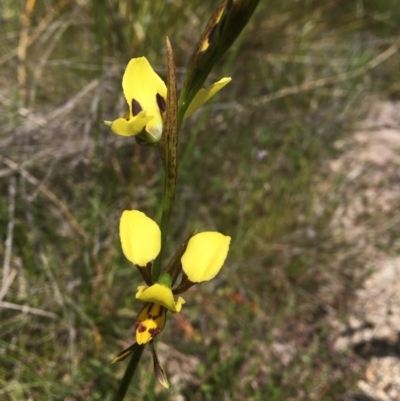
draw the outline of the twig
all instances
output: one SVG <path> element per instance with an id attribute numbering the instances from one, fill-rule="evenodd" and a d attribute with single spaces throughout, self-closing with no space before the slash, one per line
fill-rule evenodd
<path id="1" fill-rule="evenodd" d="M 76 346 L 76 335 L 75 322 L 74 315 L 71 311 L 67 319 L 68 325 L 68 336 L 69 354 L 71 366 L 71 374 L 75 376 L 77 368 Z"/>
<path id="2" fill-rule="evenodd" d="M 72 310 L 67 310 L 66 306 L 66 302 L 58 285 L 55 277 L 51 269 L 50 264 L 46 255 L 45 252 L 41 251 L 40 255 L 44 268 L 45 272 L 49 279 L 52 283 L 54 291 L 54 297 L 58 305 L 62 307 L 65 315 L 66 315 L 66 320 L 68 327 L 68 337 L 69 353 L 71 370 L 71 374 L 75 374 L 77 369 L 76 346 L 76 333 L 74 311 Z"/>
<path id="3" fill-rule="evenodd" d="M 78 101 L 80 100 L 87 94 L 91 91 L 96 88 L 99 83 L 99 79 L 94 79 L 80 91 L 72 98 L 69 100 L 62 106 L 55 110 L 49 114 L 47 116 L 48 121 L 51 121 L 59 117 L 64 114 L 64 115 L 71 111 L 75 106 Z"/>
<path id="4" fill-rule="evenodd" d="M 26 80 L 27 76 L 26 71 L 26 53 L 28 45 L 28 32 L 30 21 L 30 19 L 36 0 L 27 0 L 26 3 L 24 12 L 21 16 L 21 27 L 19 41 L 17 50 L 18 60 L 18 64 L 17 71 L 20 99 L 21 104 L 25 104 L 27 91 L 26 86 Z"/>
<path id="5" fill-rule="evenodd" d="M 59 24 L 57 32 L 52 35 L 51 42 L 45 52 L 41 55 L 40 60 L 37 64 L 33 73 L 31 89 L 29 95 L 28 104 L 31 105 L 35 102 L 36 95 L 38 83 L 40 79 L 44 68 L 48 59 L 57 45 L 59 44 L 59 40 L 70 25 L 70 21 L 63 21 Z"/>
<path id="6" fill-rule="evenodd" d="M 87 151 L 88 146 L 90 137 L 90 132 L 95 121 L 98 115 L 100 102 L 101 102 L 101 96 L 104 90 L 104 84 L 103 86 L 104 80 L 99 85 L 92 99 L 90 113 L 86 119 L 83 132 L 82 154 Z"/>
<path id="7" fill-rule="evenodd" d="M 36 40 L 46 29 L 52 20 L 62 8 L 68 4 L 69 0 L 64 0 L 59 3 L 57 7 L 50 11 L 40 22 L 37 27 L 27 40 L 27 45 L 28 47 L 33 44 Z M 15 48 L 0 59 L 0 66 L 13 58 L 18 55 L 18 48 Z"/>
<path id="8" fill-rule="evenodd" d="M 270 94 L 265 95 L 251 101 L 252 104 L 268 103 L 269 102 L 289 95 L 293 95 L 322 87 L 351 79 L 364 74 L 373 69 L 397 53 L 399 49 L 399 42 L 396 42 L 386 50 L 363 66 L 354 70 L 336 75 L 307 82 L 302 83 L 302 84 L 282 89 Z"/>
<path id="9" fill-rule="evenodd" d="M 40 151 L 38 151 L 30 157 L 30 158 L 23 161 L 19 164 L 19 168 L 25 168 L 32 164 L 38 162 L 36 161 L 49 156 L 54 158 L 54 149 L 51 149 L 47 148 Z M 3 178 L 13 174 L 15 174 L 15 170 L 7 167 L 8 168 L 1 169 L 0 172 L 0 178 Z M 0 144 L 0 148 L 2 148 L 1 143 Z"/>
<path id="10" fill-rule="evenodd" d="M 85 232 L 80 225 L 68 208 L 65 203 L 58 198 L 53 192 L 49 190 L 46 186 L 33 176 L 26 170 L 22 168 L 15 162 L 0 154 L 0 161 L 7 165 L 9 167 L 17 171 L 26 179 L 32 184 L 38 187 L 39 190 L 52 202 L 58 207 L 62 214 L 64 214 L 70 225 L 76 232 L 86 240 L 87 236 Z"/>
<path id="11" fill-rule="evenodd" d="M 64 310 L 65 312 L 65 302 L 61 291 L 50 267 L 50 265 L 46 255 L 45 252 L 41 251 L 40 254 L 40 258 L 43 264 L 44 270 L 49 279 L 52 283 L 54 291 L 54 296 L 55 300 L 59 306 L 61 306 Z"/>
<path id="12" fill-rule="evenodd" d="M 16 180 L 15 176 L 10 178 L 9 191 L 9 206 L 8 211 L 9 215 L 9 219 L 7 227 L 7 235 L 5 243 L 5 251 L 3 263 L 3 268 L 2 287 L 0 293 L 6 292 L 6 285 L 9 281 L 10 263 L 12 251 L 13 235 L 14 228 L 15 222 L 15 204 L 16 184 Z M 4 297 L 5 293 L 2 297 L 0 295 L 0 300 Z"/>
<path id="13" fill-rule="evenodd" d="M 40 127 L 45 127 L 47 123 L 47 122 L 43 117 L 24 107 L 18 107 L 18 111 L 17 109 L 18 114 L 25 118 L 29 120 L 29 122 L 34 124 Z M 1 93 L 0 94 L 0 103 L 7 107 L 12 107 L 14 103 L 13 100 L 8 98 Z"/>
<path id="14" fill-rule="evenodd" d="M 13 282 L 17 274 L 17 270 L 16 269 L 12 269 L 5 282 L 1 289 L 0 294 L 0 302 L 4 298 Z"/>
<path id="15" fill-rule="evenodd" d="M 24 313 L 28 313 L 45 317 L 52 319 L 58 319 L 58 317 L 55 313 L 51 312 L 49 312 L 39 309 L 27 306 L 28 305 L 21 305 L 13 303 L 2 301 L 0 301 L 0 308 L 4 308 L 16 310 L 20 311 Z"/>

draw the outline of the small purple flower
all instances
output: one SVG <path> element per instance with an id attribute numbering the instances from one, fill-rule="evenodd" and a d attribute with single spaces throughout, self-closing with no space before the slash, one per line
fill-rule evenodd
<path id="1" fill-rule="evenodd" d="M 257 159 L 261 161 L 262 160 L 267 156 L 269 152 L 266 150 L 261 150 L 257 152 Z"/>

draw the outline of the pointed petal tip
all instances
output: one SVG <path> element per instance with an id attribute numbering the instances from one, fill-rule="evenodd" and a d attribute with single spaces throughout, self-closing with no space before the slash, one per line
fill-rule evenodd
<path id="1" fill-rule="evenodd" d="M 168 389 L 172 386 L 170 384 L 166 378 L 167 377 L 164 377 L 160 380 L 159 378 L 159 382 L 162 386 L 163 385 L 164 388 Z"/>
<path id="2" fill-rule="evenodd" d="M 185 119 L 189 117 L 202 106 L 208 101 L 217 93 L 229 83 L 233 79 L 230 77 L 225 77 L 214 83 L 208 87 L 204 89 L 200 89 L 191 102 L 185 113 L 184 118 Z"/>

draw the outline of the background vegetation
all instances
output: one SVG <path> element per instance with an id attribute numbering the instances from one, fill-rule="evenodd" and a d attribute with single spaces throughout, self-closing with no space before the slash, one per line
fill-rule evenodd
<path id="1" fill-rule="evenodd" d="M 354 122 L 361 119 L 373 98 L 398 98 L 399 67 L 398 36 L 400 8 L 395 0 L 326 0 L 262 1 L 248 28 L 210 77 L 210 81 L 232 75 L 233 81 L 219 94 L 215 102 L 185 123 L 181 138 L 182 167 L 169 244 L 171 253 L 192 229 L 216 229 L 233 237 L 229 260 L 217 280 L 192 289 L 183 313 L 172 317 L 156 345 L 173 387 L 169 392 L 160 388 L 153 377 L 149 353 L 145 352 L 137 382 L 130 387 L 130 400 L 339 400 L 354 389 L 364 362 L 355 355 L 335 352 L 332 335 L 333 320 L 344 320 L 354 292 L 366 273 L 362 252 L 332 229 L 332 217 L 339 206 L 346 207 L 338 192 L 345 177 L 331 175 L 326 162 L 340 155 L 337 139 L 351 137 Z M 3 0 L 1 7 L 0 54 L 0 225 L 1 229 L 0 350 L 0 400 L 111 400 L 126 363 L 111 365 L 109 360 L 133 341 L 135 317 L 139 306 L 133 297 L 140 277 L 121 253 L 117 229 L 120 213 L 127 208 L 136 208 L 159 217 L 162 182 L 161 168 L 156 150 L 136 147 L 134 139 L 116 137 L 100 121 L 122 115 L 125 110 L 121 89 L 121 75 L 130 57 L 145 55 L 161 76 L 165 76 L 164 37 L 170 36 L 181 78 L 201 31 L 218 2 L 214 0 L 169 1 L 109 0 Z"/>

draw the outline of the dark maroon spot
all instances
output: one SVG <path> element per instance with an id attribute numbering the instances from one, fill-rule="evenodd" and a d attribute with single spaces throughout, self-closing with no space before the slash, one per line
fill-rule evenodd
<path id="1" fill-rule="evenodd" d="M 135 116 L 139 114 L 142 110 L 142 108 L 139 102 L 137 102 L 134 98 L 132 101 L 132 116 Z"/>
<path id="2" fill-rule="evenodd" d="M 150 329 L 148 330 L 152 338 L 153 338 L 158 335 L 161 331 L 159 328 L 152 328 L 154 329 Z"/>
<path id="3" fill-rule="evenodd" d="M 166 108 L 166 102 L 164 98 L 160 95 L 157 92 L 156 98 L 157 104 L 161 112 L 165 112 Z"/>
<path id="4" fill-rule="evenodd" d="M 147 328 L 146 326 L 141 323 L 143 322 L 137 322 L 136 325 L 136 331 L 138 331 L 140 333 L 144 332 L 148 329 Z"/>

